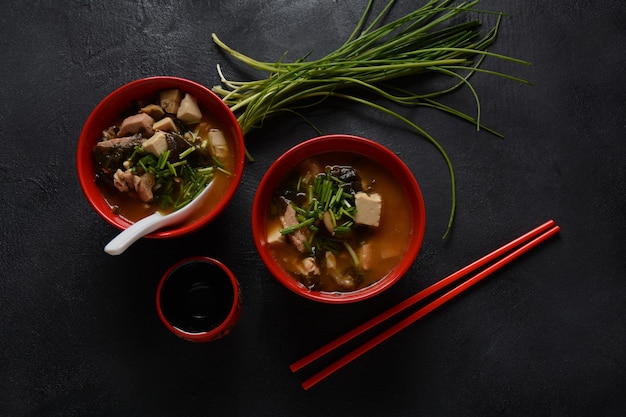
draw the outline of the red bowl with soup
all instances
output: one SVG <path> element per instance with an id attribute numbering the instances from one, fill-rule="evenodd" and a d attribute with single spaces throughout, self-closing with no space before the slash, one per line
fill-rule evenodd
<path id="1" fill-rule="evenodd" d="M 290 290 L 306 298 L 327 303 L 350 303 L 373 297 L 396 283 L 411 266 L 419 251 L 425 230 L 425 209 L 421 191 L 411 171 L 397 155 L 379 143 L 361 137 L 337 134 L 313 138 L 290 149 L 272 164 L 260 182 L 252 207 L 252 231 L 257 250 L 266 267 L 277 280 Z"/>
<path id="2" fill-rule="evenodd" d="M 90 114 L 81 132 L 76 153 L 77 174 L 82 189 L 91 206 L 107 222 L 121 230 L 158 210 L 166 214 L 186 204 L 206 186 L 210 188 L 202 197 L 204 201 L 185 222 L 156 231 L 146 236 L 152 238 L 168 238 L 180 236 L 197 230 L 212 221 L 225 209 L 235 192 L 241 179 L 245 155 L 243 137 L 235 116 L 219 97 L 207 88 L 193 81 L 173 76 L 158 76 L 136 80 L 120 87 L 104 98 Z"/>

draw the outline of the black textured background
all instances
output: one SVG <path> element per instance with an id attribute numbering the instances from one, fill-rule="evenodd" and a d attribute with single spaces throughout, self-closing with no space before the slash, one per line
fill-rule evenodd
<path id="1" fill-rule="evenodd" d="M 493 51 L 532 61 L 529 68 L 488 59 L 484 66 L 531 79 L 533 87 L 479 74 L 472 80 L 482 100 L 483 122 L 507 135 L 503 141 L 441 114 L 421 109 L 399 109 L 437 138 L 452 157 L 458 180 L 458 214 L 451 239 L 442 242 L 450 202 L 449 181 L 444 161 L 429 143 L 388 117 L 356 105 L 332 102 L 306 113 L 324 133 L 351 133 L 375 139 L 401 155 L 421 185 L 427 209 L 427 228 L 421 252 L 406 277 L 385 293 L 361 304 L 338 306 L 316 304 L 294 295 L 269 276 L 255 252 L 248 219 L 256 185 L 271 162 L 292 145 L 315 135 L 307 124 L 296 118 L 276 119 L 248 137 L 248 146 L 257 161 L 246 166 L 243 180 L 227 213 L 194 235 L 170 241 L 142 240 L 118 258 L 106 255 L 102 248 L 117 232 L 92 212 L 81 192 L 75 174 L 74 151 L 81 128 L 92 108 L 109 92 L 130 80 L 153 75 L 177 75 L 211 86 L 217 83 L 216 63 L 234 79 L 254 76 L 211 44 L 212 32 L 236 49 L 263 60 L 277 60 L 286 50 L 292 60 L 312 51 L 315 58 L 337 47 L 350 33 L 365 6 L 365 1 L 328 0 L 276 1 L 12 1 L 0 15 L 0 214 L 0 416 L 468 416 L 618 416 L 626 412 L 625 243 L 626 5 L 622 0 L 483 1 L 480 7 L 508 13 Z M 363 356 L 307 392 L 299 385 L 311 371 L 291 375 L 287 365 L 328 341 L 551 217 L 563 228 L 560 235 Z M 242 284 L 245 309 L 233 334 L 220 342 L 201 345 L 178 340 L 159 323 L 153 302 L 160 273 L 182 257 L 201 254 L 217 257 L 233 269 Z M 466 89 L 446 98 L 448 103 L 473 112 L 473 98 Z M 399 0 L 393 15 L 411 10 L 423 3 Z"/>

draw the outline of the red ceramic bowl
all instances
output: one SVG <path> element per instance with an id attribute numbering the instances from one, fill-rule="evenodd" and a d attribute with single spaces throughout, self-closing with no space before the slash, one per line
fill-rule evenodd
<path id="1" fill-rule="evenodd" d="M 169 268 L 162 277 L 157 288 L 156 299 L 157 312 L 160 319 L 167 329 L 182 339 L 194 342 L 209 342 L 221 339 L 230 333 L 239 319 L 242 308 L 242 301 L 239 283 L 230 269 L 220 262 L 212 258 L 198 256 L 181 260 Z"/>
<path id="2" fill-rule="evenodd" d="M 399 157 L 385 147 L 373 141 L 355 136 L 337 134 L 313 138 L 294 147 L 278 158 L 270 167 L 262 179 L 253 202 L 251 223 L 254 240 L 260 257 L 273 276 L 288 289 L 308 299 L 326 303 L 350 303 L 370 298 L 384 291 L 398 281 L 412 264 L 420 249 L 425 229 L 425 207 L 420 189 L 412 173 Z M 310 290 L 284 270 L 275 259 L 268 241 L 267 224 L 267 211 L 275 191 L 297 164 L 313 156 L 330 152 L 346 152 L 367 157 L 386 168 L 403 188 L 409 205 L 412 223 L 409 240 L 406 249 L 399 262 L 384 276 L 374 283 L 364 288 L 346 292 L 327 292 Z"/>
<path id="3" fill-rule="evenodd" d="M 77 175 L 84 194 L 95 211 L 110 224 L 121 230 L 127 228 L 132 222 L 125 218 L 113 213 L 109 204 L 94 181 L 94 162 L 92 158 L 92 149 L 100 138 L 102 131 L 110 126 L 122 112 L 131 107 L 134 102 L 151 97 L 159 90 L 174 88 L 193 95 L 204 110 L 212 113 L 225 134 L 229 137 L 234 146 L 234 157 L 232 175 L 221 197 L 212 199 L 210 195 L 206 198 L 206 203 L 197 210 L 187 222 L 151 233 L 146 237 L 157 238 L 168 238 L 180 236 L 194 231 L 204 226 L 216 218 L 228 204 L 240 182 L 244 165 L 245 151 L 243 137 L 235 116 L 219 97 L 207 88 L 195 82 L 181 78 L 168 76 L 160 76 L 136 80 L 118 88 L 103 99 L 90 114 L 82 130 L 78 143 L 76 154 Z"/>

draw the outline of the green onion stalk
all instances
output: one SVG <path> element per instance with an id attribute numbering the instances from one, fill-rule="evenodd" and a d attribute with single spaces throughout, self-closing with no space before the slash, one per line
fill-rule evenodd
<path id="1" fill-rule="evenodd" d="M 503 15 L 498 12 L 495 24 L 486 33 L 481 30 L 482 23 L 476 20 L 462 21 L 461 16 L 471 13 L 486 14 L 491 12 L 476 9 L 479 0 L 458 3 L 453 0 L 430 0 L 423 6 L 397 19 L 383 23 L 396 0 L 390 0 L 379 14 L 368 25 L 373 4 L 370 0 L 353 32 L 340 47 L 322 58 L 308 61 L 306 56 L 293 62 L 286 62 L 285 55 L 275 62 L 258 61 L 230 48 L 213 33 L 212 38 L 216 45 L 239 61 L 254 69 L 269 73 L 266 78 L 249 81 L 233 81 L 226 78 L 218 64 L 217 70 L 222 84 L 212 88 L 237 116 L 244 136 L 253 129 L 262 127 L 266 118 L 287 113 L 300 115 L 299 110 L 317 105 L 332 97 L 354 102 L 373 108 L 403 122 L 435 146 L 446 162 L 451 180 L 451 210 L 444 238 L 448 236 L 453 224 L 456 208 L 456 183 L 452 163 L 442 146 L 423 128 L 377 100 L 403 106 L 418 106 L 432 108 L 467 121 L 499 137 L 500 133 L 482 125 L 480 115 L 480 100 L 470 81 L 472 74 L 481 73 L 501 77 L 528 84 L 526 80 L 505 73 L 482 69 L 481 64 L 488 57 L 525 65 L 531 65 L 523 60 L 487 51 L 496 39 Z M 433 74 L 444 75 L 452 80 L 449 86 L 425 93 L 418 93 L 392 85 L 388 81 L 407 77 L 428 76 Z M 464 87 L 468 88 L 476 102 L 476 116 L 471 115 L 440 103 L 437 98 Z"/>

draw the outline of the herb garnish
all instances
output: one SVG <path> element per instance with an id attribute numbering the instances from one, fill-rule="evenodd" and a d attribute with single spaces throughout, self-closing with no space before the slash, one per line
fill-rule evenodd
<path id="1" fill-rule="evenodd" d="M 155 184 L 152 189 L 154 196 L 154 201 L 163 209 L 171 208 L 177 210 L 192 201 L 213 179 L 215 170 L 214 166 L 198 167 L 191 166 L 186 158 L 196 150 L 192 145 L 179 154 L 179 160 L 175 162 L 169 162 L 170 150 L 164 151 L 157 157 L 140 146 L 136 146 L 128 161 L 133 174 L 140 175 L 147 172 L 155 176 Z"/>
<path id="2" fill-rule="evenodd" d="M 308 240 L 304 243 L 309 253 L 314 255 L 321 250 L 329 250 L 337 254 L 339 244 L 344 245 L 353 258 L 353 262 L 358 266 L 358 260 L 348 242 L 342 238 L 347 236 L 353 231 L 354 217 L 356 213 L 355 198 L 352 182 L 346 182 L 331 173 L 331 167 L 326 167 L 325 172 L 316 175 L 311 184 L 305 184 L 301 176 L 298 182 L 296 192 L 306 194 L 306 201 L 300 205 L 293 201 L 288 202 L 295 208 L 298 224 L 280 229 L 281 235 L 287 235 L 303 228 L 309 228 Z M 329 233 L 322 233 L 324 229 Z"/>

